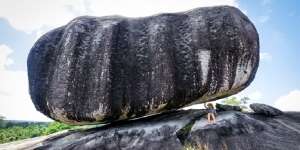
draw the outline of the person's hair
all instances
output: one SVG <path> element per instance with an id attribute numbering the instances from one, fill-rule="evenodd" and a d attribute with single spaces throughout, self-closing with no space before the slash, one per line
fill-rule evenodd
<path id="1" fill-rule="evenodd" d="M 214 107 L 212 103 L 209 103 L 207 104 L 208 108 L 213 109 L 214 109 Z"/>

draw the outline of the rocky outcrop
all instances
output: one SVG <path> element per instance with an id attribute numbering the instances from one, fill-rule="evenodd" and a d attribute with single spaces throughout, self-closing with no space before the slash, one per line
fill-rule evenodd
<path id="1" fill-rule="evenodd" d="M 30 94 L 36 109 L 53 119 L 72 124 L 85 124 L 99 122 L 105 122 L 145 116 L 179 108 L 196 103 L 211 101 L 237 93 L 247 87 L 254 78 L 259 63 L 259 46 L 258 35 L 254 26 L 244 14 L 236 8 L 225 6 L 194 9 L 188 12 L 163 14 L 142 18 L 129 18 L 117 16 L 101 17 L 95 17 L 85 16 L 76 18 L 66 25 L 48 32 L 39 39 L 32 48 L 28 57 L 28 70 Z"/>
<path id="2" fill-rule="evenodd" d="M 218 113 L 216 124 L 208 124 L 204 110 L 181 110 L 134 120 L 121 121 L 95 128 L 84 130 L 71 131 L 47 138 L 35 143 L 27 144 L 23 142 L 21 145 L 26 145 L 28 149 L 46 149 L 83 150 L 95 149 L 112 150 L 157 150 L 155 149 L 170 150 L 204 149 L 213 150 L 274 150 L 298 150 L 300 147 L 300 112 L 286 112 L 282 115 L 275 117 L 269 117 L 253 113 L 244 113 L 237 111 L 223 111 Z M 11 143 L 4 145 L 0 145 L 0 149 L 8 149 L 12 147 L 23 149 L 25 148 L 17 145 L 21 143 Z"/>
<path id="3" fill-rule="evenodd" d="M 235 106 L 227 105 L 216 103 L 216 110 L 219 111 L 242 111 L 242 108 L 239 106 Z"/>
<path id="4" fill-rule="evenodd" d="M 269 116 L 271 117 L 274 116 L 282 115 L 283 113 L 282 111 L 278 109 L 268 105 L 264 104 L 256 103 L 252 103 L 254 104 L 250 104 L 250 108 L 257 114 L 259 114 Z"/>

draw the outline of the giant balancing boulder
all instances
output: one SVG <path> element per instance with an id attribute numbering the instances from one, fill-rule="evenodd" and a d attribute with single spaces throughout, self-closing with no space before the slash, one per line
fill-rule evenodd
<path id="1" fill-rule="evenodd" d="M 235 94 L 248 86 L 254 78 L 259 62 L 259 47 L 258 34 L 253 24 L 243 13 L 236 8 L 225 6 L 192 9 L 186 12 L 161 14 L 142 18 L 128 18 L 119 16 L 97 17 L 85 16 L 76 18 L 64 26 L 52 30 L 41 37 L 32 48 L 28 57 L 28 72 L 31 97 L 36 109 L 53 119 L 70 124 L 86 124 L 100 122 L 110 122 L 118 120 L 140 117 L 180 108 L 189 105 L 211 101 Z"/>

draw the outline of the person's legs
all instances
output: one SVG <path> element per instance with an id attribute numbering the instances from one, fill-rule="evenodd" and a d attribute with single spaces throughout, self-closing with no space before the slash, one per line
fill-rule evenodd
<path id="1" fill-rule="evenodd" d="M 211 117 L 209 112 L 207 115 L 208 123 L 211 123 Z"/>
<path id="2" fill-rule="evenodd" d="M 212 122 L 215 123 L 216 121 L 215 115 L 212 113 L 211 116 L 212 118 Z"/>

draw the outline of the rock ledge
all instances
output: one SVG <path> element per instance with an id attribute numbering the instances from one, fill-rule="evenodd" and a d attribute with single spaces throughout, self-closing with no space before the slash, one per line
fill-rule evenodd
<path id="1" fill-rule="evenodd" d="M 86 130 L 72 131 L 51 137 L 31 145 L 29 149 L 62 149 L 66 150 L 71 149 L 94 149 L 117 150 L 152 150 L 156 149 L 173 150 L 182 150 L 188 147 L 194 147 L 212 150 L 228 149 L 241 150 L 288 150 L 296 150 L 300 148 L 300 112 L 286 112 L 282 115 L 275 117 L 269 117 L 252 113 L 244 113 L 237 111 L 223 111 L 219 113 L 216 124 L 207 124 L 206 116 L 204 110 L 181 110 L 168 113 L 148 117 L 135 120 L 117 122 L 100 127 Z M 20 149 L 25 148 L 13 143 L 4 145 L 0 145 L 0 149 L 10 149 L 10 146 L 18 147 Z"/>

